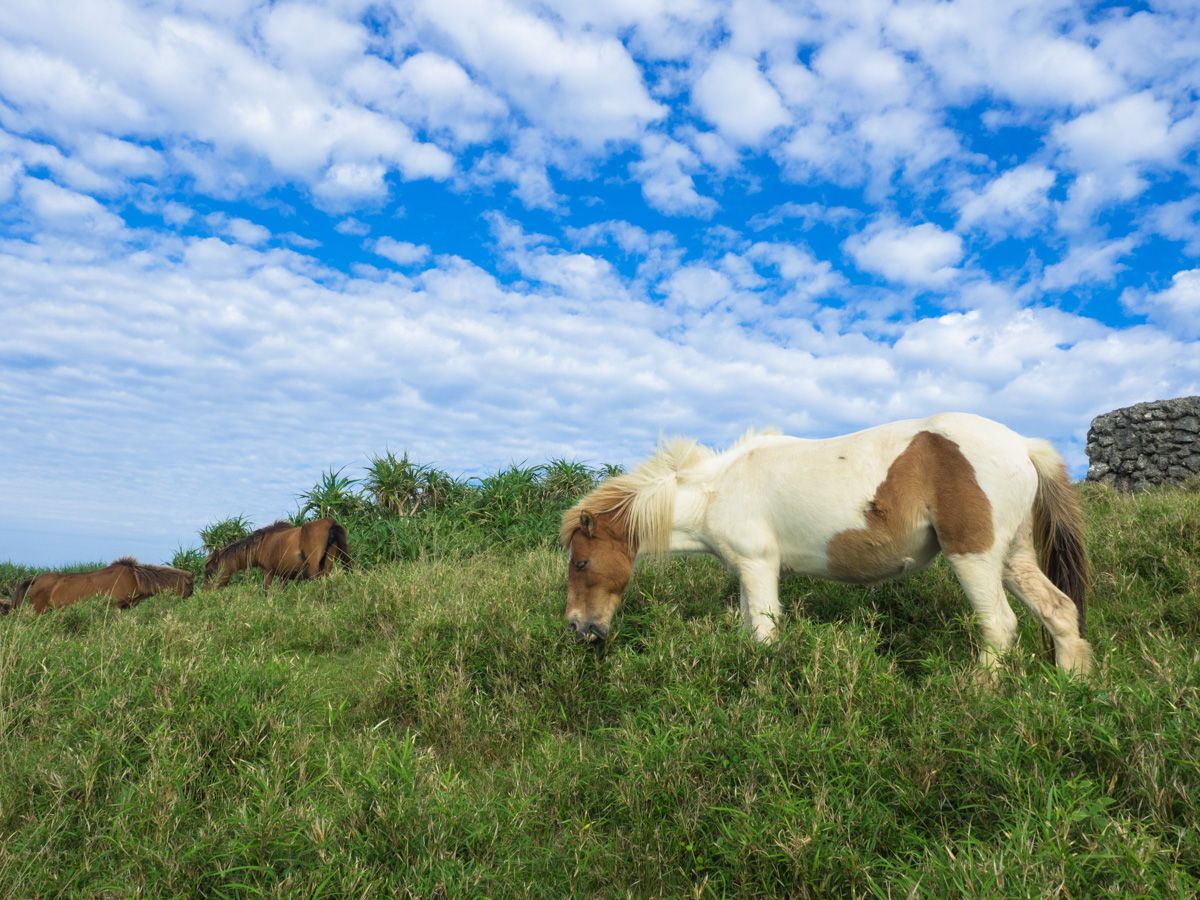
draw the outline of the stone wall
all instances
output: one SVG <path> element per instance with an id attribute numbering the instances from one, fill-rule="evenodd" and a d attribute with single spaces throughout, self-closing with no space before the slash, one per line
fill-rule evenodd
<path id="1" fill-rule="evenodd" d="M 1095 417 L 1088 432 L 1086 451 L 1090 461 L 1087 480 L 1108 483 L 1120 490 L 1138 490 L 1154 484 L 1182 485 L 1188 478 L 1200 474 L 1200 396 L 1142 403 Z"/>

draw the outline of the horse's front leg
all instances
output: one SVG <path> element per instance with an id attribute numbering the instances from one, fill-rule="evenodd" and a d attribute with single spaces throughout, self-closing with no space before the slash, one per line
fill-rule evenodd
<path id="1" fill-rule="evenodd" d="M 269 566 L 263 566 L 263 576 L 264 580 L 263 582 L 264 592 L 268 589 L 272 582 L 274 577 L 274 570 Z"/>
<path id="2" fill-rule="evenodd" d="M 744 560 L 738 566 L 740 585 L 740 604 L 746 631 L 760 642 L 774 641 L 776 630 L 776 621 L 782 612 L 778 596 L 779 566 L 777 561 L 763 560 Z"/>

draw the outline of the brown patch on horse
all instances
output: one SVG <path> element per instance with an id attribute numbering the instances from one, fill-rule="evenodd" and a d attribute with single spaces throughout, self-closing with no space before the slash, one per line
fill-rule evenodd
<path id="1" fill-rule="evenodd" d="M 830 576 L 842 581 L 871 582 L 896 577 L 914 565 L 914 559 L 928 551 L 932 539 L 947 554 L 983 553 L 992 547 L 994 540 L 991 503 L 977 481 L 974 470 L 955 442 L 932 432 L 919 432 L 892 464 L 865 511 L 866 527 L 837 533 L 827 545 Z M 933 533 L 922 527 L 927 522 Z"/>

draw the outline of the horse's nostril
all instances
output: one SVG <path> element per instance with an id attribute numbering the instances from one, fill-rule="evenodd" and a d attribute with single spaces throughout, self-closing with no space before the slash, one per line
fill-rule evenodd
<path id="1" fill-rule="evenodd" d="M 609 630 L 607 626 L 594 623 L 581 623 L 572 621 L 567 624 L 577 643 L 605 642 Z"/>

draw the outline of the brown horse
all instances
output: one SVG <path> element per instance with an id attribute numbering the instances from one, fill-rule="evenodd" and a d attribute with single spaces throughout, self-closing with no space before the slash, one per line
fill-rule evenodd
<path id="1" fill-rule="evenodd" d="M 27 597 L 35 612 L 42 613 L 52 608 L 59 609 L 96 595 L 114 597 L 119 608 L 125 609 L 136 605 L 145 599 L 164 591 L 174 591 L 184 598 L 192 596 L 195 577 L 192 573 L 169 567 L 142 564 L 132 557 L 122 557 L 105 568 L 81 573 L 46 573 L 23 581 L 18 585 L 8 609 L 0 608 L 0 612 L 6 612 L 19 606 Z"/>
<path id="2" fill-rule="evenodd" d="M 226 586 L 236 572 L 258 566 L 263 573 L 265 591 L 276 575 L 282 578 L 316 578 L 328 574 L 335 561 L 341 561 L 343 568 L 348 568 L 351 562 L 348 550 L 346 529 L 332 518 L 321 518 L 297 527 L 282 519 L 210 554 L 206 559 L 204 571 L 204 588 L 208 589 L 214 577 L 218 588 Z"/>

